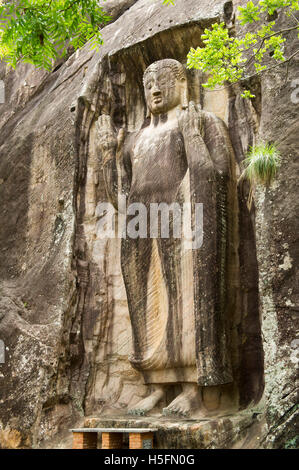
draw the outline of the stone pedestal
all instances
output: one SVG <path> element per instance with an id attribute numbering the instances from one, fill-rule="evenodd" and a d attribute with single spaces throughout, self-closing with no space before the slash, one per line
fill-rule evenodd
<path id="1" fill-rule="evenodd" d="M 178 419 L 165 417 L 161 418 L 157 417 L 131 417 L 127 416 L 119 417 L 95 417 L 86 418 L 84 424 L 85 428 L 91 430 L 98 429 L 102 434 L 103 449 L 114 448 L 119 447 L 108 447 L 106 437 L 104 437 L 104 427 L 109 435 L 109 445 L 120 445 L 120 440 L 114 436 L 122 435 L 128 432 L 129 436 L 129 449 L 144 449 L 148 448 L 165 449 L 173 448 L 176 449 L 217 449 L 242 448 L 245 441 L 249 442 L 260 425 L 259 416 L 255 410 L 247 410 L 243 412 L 228 414 L 224 416 L 215 416 L 208 419 Z M 153 444 L 153 436 L 155 437 Z"/>

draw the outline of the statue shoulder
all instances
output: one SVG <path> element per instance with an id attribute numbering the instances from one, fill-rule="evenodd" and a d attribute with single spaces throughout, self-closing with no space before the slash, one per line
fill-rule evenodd
<path id="1" fill-rule="evenodd" d="M 140 134 L 140 131 L 134 131 L 132 132 L 126 132 L 126 135 L 124 143 L 124 149 L 125 153 L 129 154 L 131 153 L 138 138 Z"/>

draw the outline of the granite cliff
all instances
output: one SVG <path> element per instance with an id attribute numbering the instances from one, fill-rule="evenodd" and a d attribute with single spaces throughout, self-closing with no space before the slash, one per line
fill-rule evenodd
<path id="1" fill-rule="evenodd" d="M 5 344 L 5 363 L 0 365 L 0 448 L 69 446 L 68 428 L 82 423 L 87 417 L 104 415 L 117 416 L 146 395 L 146 389 L 140 375 L 129 363 L 128 356 L 131 350 L 131 328 L 119 259 L 119 240 L 100 240 L 96 234 L 98 202 L 107 200 L 102 169 L 95 142 L 95 123 L 100 114 L 109 114 L 117 127 L 126 125 L 129 130 L 136 129 L 144 117 L 142 74 L 148 65 L 159 59 L 172 58 L 185 63 L 188 50 L 199 45 L 203 29 L 218 20 L 223 20 L 239 34 L 241 26 L 234 21 L 234 13 L 239 1 L 177 0 L 175 8 L 162 6 L 160 0 L 110 1 L 104 3 L 114 19 L 103 30 L 104 44 L 97 54 L 87 46 L 56 66 L 50 73 L 22 65 L 13 72 L 0 63 L 0 78 L 5 84 L 6 100 L 0 107 L 0 194 L 1 214 L 0 237 L 0 338 Z M 238 85 L 212 93 L 201 91 L 202 76 L 195 71 L 188 72 L 191 98 L 205 109 L 214 113 L 226 122 L 237 160 L 237 171 L 250 145 L 261 139 L 277 142 L 283 158 L 279 175 L 271 189 L 257 188 L 252 212 L 247 209 L 248 185 L 240 183 L 235 208 L 238 220 L 230 262 L 232 346 L 235 408 L 218 422 L 216 418 L 209 423 L 204 439 L 188 430 L 182 445 L 204 447 L 283 448 L 296 447 L 296 389 L 298 288 L 296 283 L 297 241 L 297 212 L 296 143 L 298 132 L 298 100 L 294 99 L 294 80 L 298 79 L 298 59 L 294 58 L 287 70 L 282 66 L 271 70 L 249 84 L 256 97 L 251 103 L 240 98 Z M 177 447 L 176 437 L 162 432 L 160 445 Z M 288 43 L 289 53 L 295 50 L 295 36 Z"/>

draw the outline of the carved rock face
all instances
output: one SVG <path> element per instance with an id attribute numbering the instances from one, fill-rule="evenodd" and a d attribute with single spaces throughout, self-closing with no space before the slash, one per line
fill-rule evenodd
<path id="1" fill-rule="evenodd" d="M 181 104 L 183 106 L 185 91 L 187 85 L 184 68 L 179 62 L 171 59 L 164 59 L 153 64 L 145 71 L 144 78 L 144 85 L 146 102 L 149 110 L 154 115 L 166 113 Z"/>

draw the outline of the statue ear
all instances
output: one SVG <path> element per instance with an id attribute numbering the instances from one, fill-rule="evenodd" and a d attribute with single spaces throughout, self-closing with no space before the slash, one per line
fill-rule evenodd
<path id="1" fill-rule="evenodd" d="M 181 89 L 181 105 L 182 109 L 187 109 L 188 107 L 188 103 L 189 99 L 188 94 L 188 87 L 187 80 L 183 79 L 185 80 L 182 80 Z"/>

